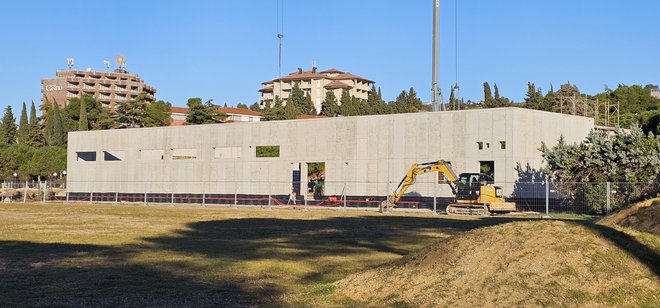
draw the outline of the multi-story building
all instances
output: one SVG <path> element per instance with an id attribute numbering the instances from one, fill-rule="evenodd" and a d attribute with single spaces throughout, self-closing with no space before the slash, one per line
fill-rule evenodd
<path id="1" fill-rule="evenodd" d="M 660 99 L 660 88 L 657 86 L 653 86 L 655 87 L 651 87 L 650 91 L 651 95 L 652 96 Z"/>
<path id="2" fill-rule="evenodd" d="M 224 120 L 224 122 L 260 122 L 262 118 L 261 113 L 247 109 L 230 107 L 221 107 L 217 109 L 217 112 L 224 114 L 227 116 Z M 189 108 L 179 107 L 171 107 L 171 119 L 170 126 L 180 126 L 184 124 L 186 120 L 186 116 L 188 112 Z"/>
<path id="3" fill-rule="evenodd" d="M 57 102 L 60 106 L 64 106 L 73 98 L 78 98 L 85 94 L 91 95 L 106 107 L 113 109 L 116 103 L 125 102 L 136 99 L 140 93 L 146 94 L 148 101 L 153 101 L 156 89 L 147 85 L 136 74 L 132 74 L 123 69 L 118 69 L 111 72 L 96 71 L 89 69 L 87 70 L 68 70 L 56 72 L 56 78 L 42 79 L 42 101 Z"/>
<path id="4" fill-rule="evenodd" d="M 262 83 L 263 87 L 258 91 L 261 92 L 260 103 L 263 107 L 267 103 L 272 103 L 275 97 L 280 97 L 285 105 L 293 87 L 297 83 L 307 96 L 310 96 L 317 112 L 320 112 L 322 103 L 325 98 L 327 91 L 332 91 L 338 99 L 338 105 L 343 90 L 348 90 L 350 95 L 360 99 L 367 99 L 368 93 L 375 82 L 371 80 L 346 72 L 335 69 L 330 69 L 318 72 L 315 66 L 311 71 L 304 71 L 300 68 L 296 72 L 268 81 Z"/>

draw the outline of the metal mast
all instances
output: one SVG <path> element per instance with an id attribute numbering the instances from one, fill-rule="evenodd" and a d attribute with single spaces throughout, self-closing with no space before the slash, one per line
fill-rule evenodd
<path id="1" fill-rule="evenodd" d="M 439 72 L 439 42 L 440 24 L 439 20 L 440 16 L 440 0 L 433 0 L 433 27 L 432 60 L 432 101 L 433 111 L 444 110 L 444 105 L 442 101 L 442 97 L 441 90 L 439 84 L 438 78 Z M 438 105 L 438 104 L 440 104 L 440 109 Z"/>

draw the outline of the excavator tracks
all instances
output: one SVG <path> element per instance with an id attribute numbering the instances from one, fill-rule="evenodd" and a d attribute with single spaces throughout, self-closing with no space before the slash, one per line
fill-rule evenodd
<path id="1" fill-rule="evenodd" d="M 449 205 L 448 205 L 445 211 L 447 215 L 477 215 L 479 216 L 490 215 L 490 212 L 486 209 L 482 207 L 481 208 L 477 207 L 473 207 L 457 206 L 455 204 L 451 204 Z"/>

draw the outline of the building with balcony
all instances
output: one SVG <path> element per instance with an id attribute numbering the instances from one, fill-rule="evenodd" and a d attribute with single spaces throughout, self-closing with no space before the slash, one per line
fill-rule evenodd
<path id="1" fill-rule="evenodd" d="M 267 103 L 272 103 L 276 97 L 282 97 L 284 106 L 288 98 L 293 87 L 297 83 L 306 95 L 311 97 L 313 103 L 317 111 L 320 112 L 322 103 L 328 91 L 332 91 L 337 98 L 338 104 L 343 90 L 348 90 L 349 94 L 357 98 L 367 100 L 368 94 L 375 82 L 371 80 L 346 72 L 335 69 L 330 69 L 318 72 L 316 66 L 310 71 L 304 71 L 299 68 L 296 72 L 268 81 L 263 82 L 260 91 L 260 103 L 262 107 Z"/>
<path id="2" fill-rule="evenodd" d="M 139 94 L 145 93 L 148 101 L 153 101 L 155 98 L 156 89 L 147 85 L 136 74 L 132 74 L 123 69 L 119 69 L 109 72 L 87 70 L 73 70 L 57 71 L 55 78 L 42 79 L 42 102 L 48 101 L 55 102 L 63 107 L 73 98 L 79 98 L 85 94 L 89 94 L 102 103 L 107 108 L 114 109 L 115 104 L 121 102 L 125 102 L 136 99 Z"/>

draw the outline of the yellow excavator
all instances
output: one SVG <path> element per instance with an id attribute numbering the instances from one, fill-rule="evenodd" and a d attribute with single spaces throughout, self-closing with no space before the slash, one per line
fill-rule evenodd
<path id="1" fill-rule="evenodd" d="M 414 184 L 417 176 L 429 172 L 439 172 L 444 175 L 455 196 L 455 203 L 448 205 L 446 209 L 447 214 L 485 215 L 492 213 L 508 213 L 516 211 L 516 207 L 515 203 L 505 201 L 502 188 L 492 184 L 492 178 L 485 174 L 481 173 L 462 173 L 457 177 L 449 163 L 443 160 L 424 163 L 414 163 L 406 174 L 393 193 L 387 199 L 381 203 L 381 211 L 394 207 L 400 200 L 409 187 Z"/>

